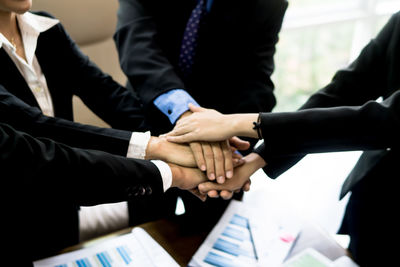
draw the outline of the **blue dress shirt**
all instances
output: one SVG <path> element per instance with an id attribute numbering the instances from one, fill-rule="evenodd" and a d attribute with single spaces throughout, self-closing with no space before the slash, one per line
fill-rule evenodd
<path id="1" fill-rule="evenodd" d="M 195 104 L 193 105 L 200 106 L 185 90 L 181 89 L 175 89 L 167 92 L 157 97 L 153 102 L 156 107 L 167 116 L 173 125 L 181 115 L 185 112 L 189 110 L 188 105 L 190 103 Z"/>
<path id="2" fill-rule="evenodd" d="M 153 102 L 156 107 L 167 116 L 173 125 L 177 120 L 184 112 L 188 111 L 188 104 L 191 103 L 198 106 L 200 105 L 183 89 L 175 89 L 167 92 L 157 97 Z M 214 0 L 207 0 L 207 10 L 209 13 Z"/>

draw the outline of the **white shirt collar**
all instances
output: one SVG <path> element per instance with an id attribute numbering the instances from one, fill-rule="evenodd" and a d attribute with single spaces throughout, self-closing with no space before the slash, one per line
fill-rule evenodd
<path id="1" fill-rule="evenodd" d="M 28 12 L 21 15 L 17 15 L 17 18 L 22 37 L 24 44 L 25 52 L 28 64 L 31 65 L 33 58 L 36 49 L 37 41 L 39 34 L 48 30 L 59 22 L 59 20 L 51 18 L 38 15 Z M 9 49 L 13 50 L 15 49 L 7 39 L 0 32 L 0 48 L 5 44 Z"/>
<path id="2" fill-rule="evenodd" d="M 47 31 L 49 29 L 55 25 L 59 23 L 59 20 L 52 18 L 34 14 L 29 12 L 27 12 L 22 15 L 17 15 L 18 21 L 20 24 L 20 26 L 22 22 L 24 25 L 28 25 L 30 28 L 39 33 Z"/>

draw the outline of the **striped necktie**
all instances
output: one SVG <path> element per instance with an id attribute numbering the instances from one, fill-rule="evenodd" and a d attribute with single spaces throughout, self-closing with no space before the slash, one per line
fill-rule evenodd
<path id="1" fill-rule="evenodd" d="M 200 0 L 196 6 L 193 10 L 186 26 L 182 41 L 181 48 L 178 65 L 184 76 L 187 77 L 192 73 L 192 69 L 195 58 L 196 51 L 199 34 L 200 27 L 204 22 L 204 18 L 207 12 L 206 4 L 207 6 L 207 0 Z"/>

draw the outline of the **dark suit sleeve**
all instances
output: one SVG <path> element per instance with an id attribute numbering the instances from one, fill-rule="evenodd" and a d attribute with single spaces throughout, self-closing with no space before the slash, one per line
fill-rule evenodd
<path id="1" fill-rule="evenodd" d="M 145 106 L 148 107 L 157 96 L 169 90 L 178 88 L 185 89 L 184 84 L 175 72 L 174 68 L 165 55 L 157 41 L 158 35 L 157 28 L 153 16 L 147 5 L 138 0 L 119 0 L 118 23 L 114 39 L 118 50 L 121 67 L 129 81 L 138 93 Z"/>
<path id="2" fill-rule="evenodd" d="M 268 155 L 274 157 L 313 153 L 341 151 L 386 149 L 399 146 L 400 141 L 398 137 L 400 133 L 400 90 L 382 102 L 370 101 L 360 107 L 346 106 L 327 108 L 316 108 L 303 110 L 296 112 L 292 112 L 263 114 L 261 118 L 261 124 L 265 134 L 265 147 L 263 157 L 268 161 Z M 284 138 L 285 142 L 276 142 Z"/>
<path id="3" fill-rule="evenodd" d="M 57 47 L 60 55 L 59 62 L 63 63 L 63 77 L 67 77 L 66 83 L 71 84 L 72 94 L 79 96 L 86 105 L 97 115 L 114 128 L 133 131 L 144 131 L 144 115 L 141 103 L 134 94 L 113 80 L 112 77 L 101 71 L 87 56 L 82 53 L 77 45 L 66 32 L 61 24 L 58 24 L 43 35 L 49 36 L 52 40 L 52 45 Z"/>
<path id="4" fill-rule="evenodd" d="M 392 34 L 399 31 L 399 14 L 395 14 L 380 32 L 378 36 L 374 39 L 364 48 L 359 56 L 348 68 L 338 71 L 335 75 L 331 83 L 310 97 L 308 101 L 300 109 L 325 108 L 341 106 L 348 106 L 343 108 L 311 111 L 303 111 L 297 115 L 290 113 L 289 118 L 283 114 L 273 115 L 270 122 L 268 116 L 264 116 L 265 121 L 263 133 L 265 137 L 265 143 L 255 151 L 265 157 L 268 163 L 264 170 L 271 178 L 277 177 L 302 159 L 307 153 L 328 150 L 335 148 L 339 150 L 349 150 L 350 140 L 354 141 L 353 149 L 362 149 L 360 141 L 365 141 L 365 148 L 374 147 L 389 147 L 395 143 L 385 143 L 385 140 L 376 140 L 383 137 L 378 132 L 373 123 L 367 124 L 367 119 L 377 122 L 380 128 L 387 129 L 396 124 L 396 109 L 398 94 L 395 94 L 380 105 L 369 101 L 374 100 L 381 96 L 385 98 L 389 96 L 397 89 L 390 86 L 387 78 L 390 73 L 389 67 L 393 64 L 393 54 L 389 44 L 399 43 L 395 39 L 397 35 Z M 283 134 L 277 139 L 267 140 L 273 136 L 277 137 L 268 126 L 268 123 L 275 123 L 278 116 L 281 121 L 281 125 L 289 121 L 297 126 L 296 130 L 291 129 L 289 133 Z M 303 127 L 302 122 L 318 134 L 325 130 L 311 126 L 314 120 L 316 124 L 323 123 L 322 118 L 332 119 L 336 128 L 326 125 L 331 131 L 330 136 L 321 136 L 327 140 L 318 138 L 309 130 Z M 298 156 L 284 156 L 284 152 L 279 152 L 280 157 L 275 157 L 268 151 L 271 144 L 281 144 L 284 151 L 287 144 L 291 144 L 298 150 L 290 152 Z M 367 137 L 360 129 L 352 128 L 355 124 L 363 130 L 376 134 L 374 141 L 372 136 Z M 328 148 L 320 144 L 326 141 L 332 142 L 332 147 Z M 375 115 L 373 111 L 380 112 L 385 110 L 386 114 Z M 316 138 L 314 142 L 310 140 L 305 133 Z M 355 134 L 359 134 L 361 140 L 356 140 Z M 287 130 L 292 127 L 287 125 L 283 128 Z M 343 125 L 350 126 L 349 130 L 345 129 Z M 298 115 L 306 115 L 302 120 Z M 298 122 L 292 120 L 295 116 Z M 344 121 L 342 126 L 339 120 Z M 275 153 L 278 148 L 274 147 Z"/>
<path id="5" fill-rule="evenodd" d="M 7 91 L 4 87 L 0 85 L 0 120 L 12 126 L 17 130 L 29 133 L 35 137 L 47 137 L 52 139 L 75 147 L 100 150 L 119 155 L 126 156 L 132 132 L 127 131 L 107 128 L 103 128 L 76 123 L 65 119 L 49 117 L 45 116 L 38 108 L 30 106 L 18 98 Z"/>
<path id="6" fill-rule="evenodd" d="M 252 22 L 251 34 L 248 35 L 250 39 L 248 41 L 250 45 L 249 53 L 245 55 L 244 64 L 240 67 L 240 71 L 236 77 L 232 77 L 233 80 L 237 79 L 236 84 L 243 87 L 237 91 L 243 94 L 242 98 L 244 103 L 248 98 L 248 91 L 255 95 L 252 99 L 253 103 L 253 109 L 246 112 L 271 111 L 275 105 L 276 101 L 273 93 L 274 87 L 271 76 L 275 68 L 274 57 L 276 49 L 276 45 L 279 39 L 279 33 L 281 29 L 284 16 L 288 5 L 287 1 L 281 0 L 273 0 L 271 1 L 258 1 L 260 5 L 255 7 L 253 17 L 249 18 Z M 256 93 L 259 92 L 258 98 Z M 264 99 L 266 95 L 268 99 Z"/>
<path id="7" fill-rule="evenodd" d="M 0 164 L 2 168 L 2 175 L 13 177 L 13 179 L 4 179 L 4 183 L 10 183 L 10 189 L 17 187 L 18 192 L 22 186 L 24 190 L 47 190 L 49 194 L 55 193 L 62 199 L 70 199 L 71 203 L 79 205 L 89 205 L 126 200 L 133 196 L 137 187 L 151 188 L 152 194 L 162 194 L 162 180 L 159 172 L 155 165 L 148 161 L 129 159 L 98 151 L 76 149 L 44 138 L 36 139 L 29 135 L 15 130 L 6 124 L 0 123 Z"/>

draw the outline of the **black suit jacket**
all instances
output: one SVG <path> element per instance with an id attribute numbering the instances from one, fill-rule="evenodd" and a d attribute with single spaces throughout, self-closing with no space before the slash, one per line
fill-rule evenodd
<path id="1" fill-rule="evenodd" d="M 117 30 L 114 37 L 118 50 L 122 69 L 143 103 L 153 124 L 157 126 L 156 131 L 165 131 L 171 128 L 170 122 L 153 104 L 153 100 L 163 93 L 176 88 L 185 89 L 202 106 L 216 109 L 225 113 L 270 111 L 274 106 L 273 84 L 270 77 L 274 69 L 273 55 L 287 4 L 287 0 L 251 0 L 246 2 L 235 0 L 215 0 L 208 15 L 206 24 L 202 28 L 192 77 L 184 80 L 177 66 L 184 29 L 192 10 L 198 1 L 192 0 L 120 0 Z"/>
<path id="2" fill-rule="evenodd" d="M 130 159 L 98 151 L 76 149 L 44 138 L 36 139 L 29 135 L 15 130 L 6 124 L 0 123 L 0 164 L 2 183 L 2 189 L 1 197 L 3 205 L 3 228 L 6 238 L 6 252 L 3 260 L 12 259 L 13 265 L 23 266 L 31 261 L 57 252 L 64 247 L 78 242 L 78 220 L 76 207 L 81 206 L 123 201 L 135 197 L 140 197 L 143 190 L 148 194 L 162 195 L 163 191 L 162 180 L 157 167 L 149 161 Z M 12 258 L 13 252 L 18 253 L 18 257 Z"/>
<path id="3" fill-rule="evenodd" d="M 268 176 L 275 178 L 299 161 L 306 153 L 354 150 L 369 150 L 363 154 L 344 184 L 341 194 L 341 198 L 358 182 L 367 176 L 378 175 L 373 170 L 384 164 L 387 173 L 398 173 L 398 163 L 399 157 L 400 111 L 400 13 L 396 13 L 384 27 L 376 38 L 371 41 L 362 51 L 358 58 L 347 68 L 337 72 L 331 83 L 310 97 L 298 113 L 289 113 L 265 114 L 261 117 L 265 143 L 256 151 L 265 158 L 268 164 L 264 169 Z M 380 97 L 384 98 L 380 104 L 374 101 Z M 377 180 L 383 177 L 372 177 Z"/>
<path id="4" fill-rule="evenodd" d="M 19 130 L 38 136 L 48 137 L 75 147 L 101 150 L 120 155 L 126 155 L 132 130 L 144 131 L 143 122 L 144 118 L 140 104 L 133 94 L 117 83 L 109 76 L 105 74 L 83 54 L 65 31 L 61 24 L 57 24 L 47 31 L 40 34 L 37 45 L 36 54 L 39 63 L 46 78 L 49 90 L 52 97 L 55 114 L 55 118 L 50 118 L 41 114 L 38 103 L 24 79 L 4 49 L 0 49 L 0 98 L 0 120 L 6 122 Z M 87 106 L 112 127 L 120 130 L 102 128 L 73 123 L 72 98 L 73 94 L 79 96 Z M 50 16 L 46 13 L 38 12 L 39 15 Z"/>

